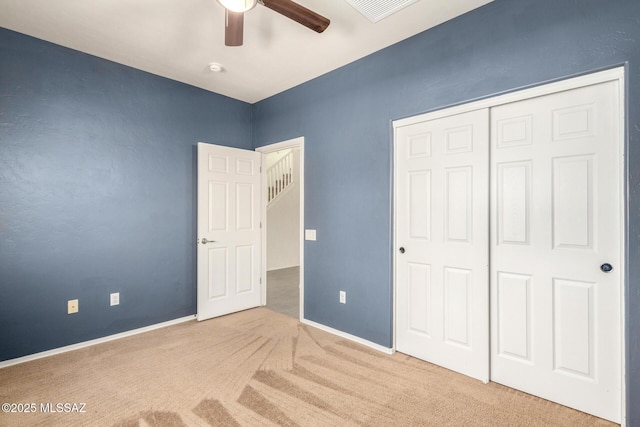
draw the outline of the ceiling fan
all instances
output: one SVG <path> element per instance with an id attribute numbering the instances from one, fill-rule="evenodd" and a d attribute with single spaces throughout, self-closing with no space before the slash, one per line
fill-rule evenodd
<path id="1" fill-rule="evenodd" d="M 252 9 L 258 3 L 283 15 L 321 34 L 328 27 L 330 23 L 329 19 L 298 4 L 290 0 L 217 0 L 225 9 L 225 46 L 242 46 L 243 40 L 244 13 Z"/>

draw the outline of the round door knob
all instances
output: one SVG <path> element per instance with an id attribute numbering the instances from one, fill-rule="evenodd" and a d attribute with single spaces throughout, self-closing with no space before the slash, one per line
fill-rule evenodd
<path id="1" fill-rule="evenodd" d="M 401 254 L 404 254 L 405 253 L 405 249 L 404 247 L 400 247 L 399 250 Z"/>
<path id="2" fill-rule="evenodd" d="M 612 265 L 608 263 L 603 263 L 600 268 L 603 272 L 608 273 L 612 271 L 613 269 Z"/>

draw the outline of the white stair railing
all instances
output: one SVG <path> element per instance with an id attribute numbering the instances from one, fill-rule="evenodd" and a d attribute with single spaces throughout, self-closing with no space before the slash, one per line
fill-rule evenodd
<path id="1" fill-rule="evenodd" d="M 275 200 L 280 195 L 291 185 L 293 184 L 293 152 L 291 151 L 283 157 L 269 168 L 267 171 L 267 194 L 268 204 Z"/>

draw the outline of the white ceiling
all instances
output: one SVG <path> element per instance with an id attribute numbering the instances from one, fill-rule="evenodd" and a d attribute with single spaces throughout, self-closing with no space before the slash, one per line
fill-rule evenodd
<path id="1" fill-rule="evenodd" d="M 300 4 L 329 18 L 332 23 L 324 33 L 318 34 L 260 5 L 245 14 L 244 47 L 224 47 L 224 10 L 216 0 L 0 0 L 0 26 L 74 49 L 247 102 L 253 103 L 300 84 L 492 1 L 488 0 L 421 0 L 374 24 L 366 19 L 344 0 L 296 0 Z M 220 73 L 212 73 L 207 65 L 211 62 L 221 63 L 225 69 Z"/>

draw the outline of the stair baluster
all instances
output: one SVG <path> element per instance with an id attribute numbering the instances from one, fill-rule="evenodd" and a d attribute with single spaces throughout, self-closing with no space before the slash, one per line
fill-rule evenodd
<path id="1" fill-rule="evenodd" d="M 293 152 L 290 150 L 288 154 L 287 154 L 270 167 L 267 171 L 267 198 L 268 204 L 275 200 L 279 195 L 291 185 L 293 184 Z"/>

